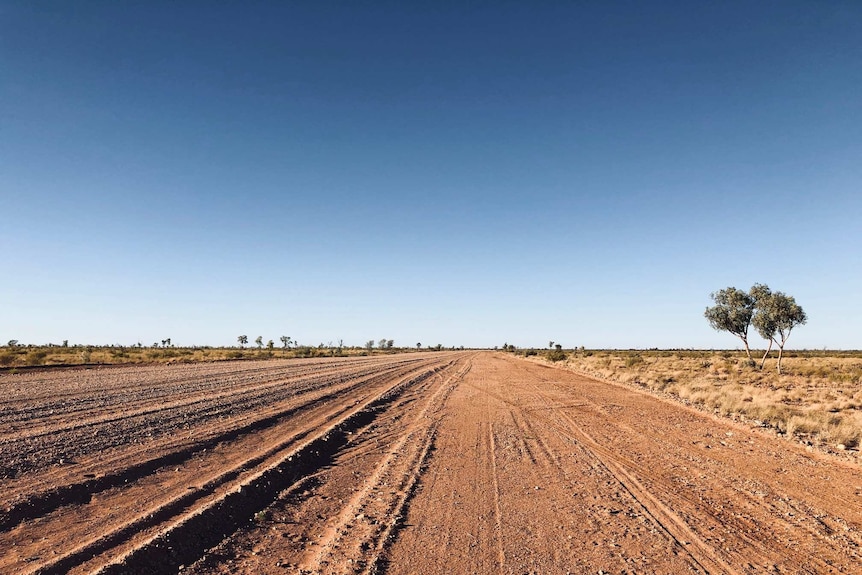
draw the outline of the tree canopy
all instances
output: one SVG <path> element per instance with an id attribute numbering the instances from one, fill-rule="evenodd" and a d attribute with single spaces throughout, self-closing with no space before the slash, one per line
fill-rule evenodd
<path id="1" fill-rule="evenodd" d="M 798 305 L 793 297 L 780 292 L 773 292 L 766 284 L 755 284 L 747 293 L 732 286 L 710 295 L 716 306 L 707 307 L 704 315 L 714 329 L 728 332 L 740 338 L 744 343 L 749 360 L 752 360 L 747 337 L 749 328 L 753 325 L 758 334 L 769 343 L 760 365 L 762 369 L 773 345 L 777 345 L 779 349 L 777 368 L 781 374 L 781 361 L 783 350 L 793 328 L 806 323 L 807 317 L 802 308 Z"/>
<path id="2" fill-rule="evenodd" d="M 807 316 L 803 309 L 798 305 L 793 297 L 780 292 L 773 292 L 766 286 L 757 286 L 751 289 L 759 288 L 756 309 L 753 321 L 755 328 L 762 337 L 770 342 L 769 347 L 774 343 L 779 347 L 777 366 L 778 373 L 781 373 L 781 361 L 784 347 L 793 329 L 798 325 L 804 325 L 807 321 Z M 760 367 L 762 367 L 769 352 L 768 348 Z"/>
<path id="3" fill-rule="evenodd" d="M 709 295 L 717 305 L 711 307 L 707 307 L 704 314 L 711 326 L 718 331 L 726 331 L 738 337 L 743 341 L 748 358 L 752 360 L 748 340 L 748 331 L 751 324 L 755 309 L 755 298 L 749 293 L 734 287 L 729 287 Z"/>

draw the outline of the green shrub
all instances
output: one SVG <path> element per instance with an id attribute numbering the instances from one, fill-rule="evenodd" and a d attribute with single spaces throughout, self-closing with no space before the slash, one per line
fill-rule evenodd
<path id="1" fill-rule="evenodd" d="M 549 361 L 556 362 L 563 361 L 568 358 L 567 354 L 561 350 L 551 350 L 553 351 L 548 351 L 546 356 Z"/>

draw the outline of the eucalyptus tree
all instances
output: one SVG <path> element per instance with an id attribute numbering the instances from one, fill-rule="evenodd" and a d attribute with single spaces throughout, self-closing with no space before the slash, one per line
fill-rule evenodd
<path id="1" fill-rule="evenodd" d="M 248 336 L 246 335 L 241 335 L 237 337 L 238 344 L 239 343 L 241 348 L 248 343 Z"/>
<path id="2" fill-rule="evenodd" d="M 281 341 L 285 350 L 289 347 L 292 341 L 290 337 L 288 336 L 284 336 L 284 335 L 280 337 L 280 341 Z"/>
<path id="3" fill-rule="evenodd" d="M 780 292 L 773 292 L 765 285 L 756 284 L 752 289 L 756 302 L 755 313 L 752 322 L 755 328 L 762 337 L 770 342 L 761 362 L 761 370 L 773 344 L 777 345 L 779 350 L 777 365 L 777 372 L 781 374 L 781 360 L 786 342 L 794 328 L 807 322 L 807 316 L 802 307 L 798 305 L 793 297 Z"/>
<path id="4" fill-rule="evenodd" d="M 255 342 L 259 349 L 262 349 L 263 345 L 263 340 L 262 336 L 258 336 L 255 340 Z"/>
<path id="5" fill-rule="evenodd" d="M 711 307 L 707 307 L 704 314 L 710 325 L 717 331 L 726 331 L 740 338 L 744 344 L 745 350 L 749 360 L 753 362 L 748 341 L 748 333 L 755 311 L 756 296 L 734 287 L 729 287 L 709 295 L 717 305 Z"/>

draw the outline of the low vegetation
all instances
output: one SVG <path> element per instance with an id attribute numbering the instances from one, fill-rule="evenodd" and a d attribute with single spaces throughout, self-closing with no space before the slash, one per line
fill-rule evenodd
<path id="1" fill-rule="evenodd" d="M 859 449 L 862 438 L 862 351 L 784 351 L 782 372 L 760 369 L 738 353 L 727 351 L 652 351 L 586 350 L 581 349 L 570 352 L 563 365 L 569 369 L 604 379 L 639 386 L 715 412 L 722 415 L 775 429 L 779 433 L 806 443 L 837 449 Z"/>
<path id="2" fill-rule="evenodd" d="M 103 346 L 81 345 L 34 345 L 21 345 L 15 340 L 0 348 L 0 371 L 44 366 L 102 365 L 107 364 L 170 363 L 185 363 L 248 359 L 362 356 L 416 351 L 416 349 L 395 347 L 393 340 L 387 340 L 382 348 L 345 346 L 340 342 L 336 345 L 322 343 L 316 346 L 300 345 L 287 336 L 281 336 L 282 346 L 277 348 L 273 340 L 263 343 L 261 336 L 254 340 L 256 347 L 244 348 L 248 341 L 247 336 L 240 336 L 237 347 L 216 347 L 202 346 L 182 347 L 171 345 L 170 338 L 149 346 L 137 345 L 131 346 L 117 345 Z M 439 346 L 428 350 L 444 349 Z"/>

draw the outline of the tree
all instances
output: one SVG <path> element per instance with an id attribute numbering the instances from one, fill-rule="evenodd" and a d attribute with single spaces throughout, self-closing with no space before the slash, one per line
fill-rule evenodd
<path id="1" fill-rule="evenodd" d="M 558 351 L 562 351 L 562 345 L 558 343 L 556 344 L 555 345 L 555 349 Z"/>
<path id="2" fill-rule="evenodd" d="M 554 343 L 556 343 L 552 340 L 550 341 L 549 342 L 549 346 L 548 344 L 549 349 L 554 347 Z"/>
<path id="3" fill-rule="evenodd" d="M 17 346 L 19 342 L 18 341 L 18 340 L 13 339 L 8 341 L 7 346 L 8 347 L 12 348 Z"/>
<path id="4" fill-rule="evenodd" d="M 365 345 L 366 350 L 370 352 L 371 351 L 372 351 L 374 344 L 374 340 L 368 340 Z"/>
<path id="5" fill-rule="evenodd" d="M 763 284 L 755 284 L 749 291 L 750 296 L 754 299 L 755 305 L 754 315 L 752 319 L 752 323 L 757 331 L 768 343 L 767 348 L 762 358 L 760 365 L 760 369 L 762 369 L 774 343 L 773 337 L 777 329 L 775 324 L 771 315 L 762 313 L 758 315 L 757 302 L 760 301 L 764 302 L 773 296 L 770 288 Z"/>
<path id="6" fill-rule="evenodd" d="M 756 284 L 751 291 L 756 294 L 756 307 L 753 322 L 754 327 L 762 337 L 770 342 L 761 364 L 761 370 L 773 343 L 778 346 L 779 350 L 777 365 L 777 371 L 781 375 L 781 361 L 785 344 L 792 330 L 798 325 L 804 325 L 807 321 L 807 317 L 803 309 L 798 305 L 793 297 L 780 292 L 771 292 L 767 286 Z"/>
<path id="7" fill-rule="evenodd" d="M 417 350 L 421 349 L 421 345 L 422 345 L 421 343 L 417 343 L 416 346 Z"/>
<path id="8" fill-rule="evenodd" d="M 262 349 L 263 345 L 263 341 L 262 336 L 258 336 L 255 340 L 256 345 L 260 348 L 258 349 Z"/>
<path id="9" fill-rule="evenodd" d="M 387 349 L 392 349 L 394 345 L 394 340 L 390 339 L 386 341 L 386 345 Z"/>
<path id="10" fill-rule="evenodd" d="M 717 305 L 705 309 L 704 315 L 713 329 L 720 331 L 726 331 L 740 338 L 744 344 L 749 361 L 753 361 L 748 342 L 748 332 L 754 314 L 755 304 L 755 296 L 734 287 L 729 287 L 709 295 Z"/>
<path id="11" fill-rule="evenodd" d="M 288 349 L 292 340 L 289 336 L 282 336 L 281 335 L 280 340 L 282 343 L 285 350 Z"/>
<path id="12" fill-rule="evenodd" d="M 241 348 L 245 346 L 244 345 L 248 343 L 248 336 L 244 335 L 240 335 L 237 339 L 238 343 L 240 344 Z"/>
<path id="13" fill-rule="evenodd" d="M 383 338 L 385 339 L 380 339 L 378 343 L 378 347 L 381 349 L 386 349 L 387 339 Z"/>

